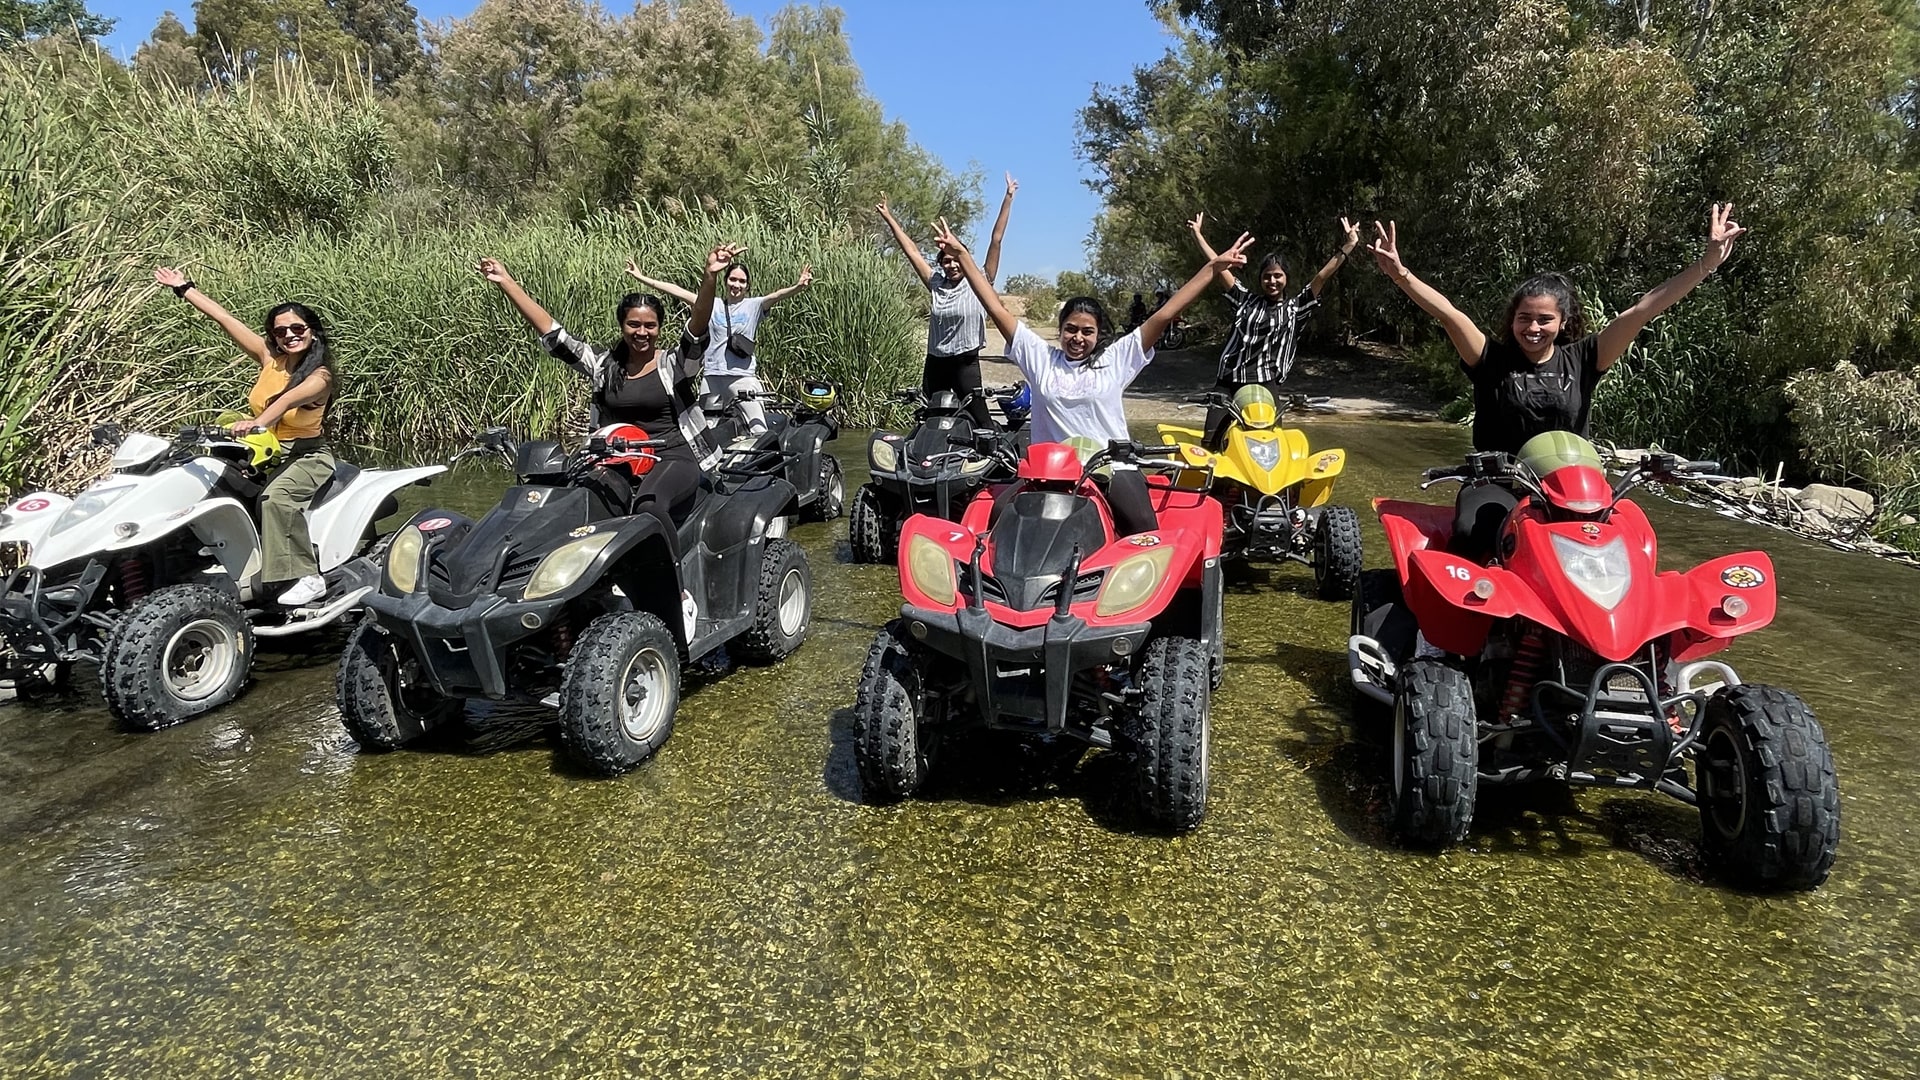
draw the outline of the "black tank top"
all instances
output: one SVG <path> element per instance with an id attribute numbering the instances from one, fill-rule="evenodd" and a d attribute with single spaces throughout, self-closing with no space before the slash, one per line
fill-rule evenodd
<path id="1" fill-rule="evenodd" d="M 670 453 L 690 456 L 691 452 L 679 427 L 673 396 L 655 369 L 632 378 L 621 372 L 614 375 L 612 385 L 595 394 L 601 424 L 625 423 L 640 426 L 649 437 L 666 443 L 657 451 L 663 456 Z"/>

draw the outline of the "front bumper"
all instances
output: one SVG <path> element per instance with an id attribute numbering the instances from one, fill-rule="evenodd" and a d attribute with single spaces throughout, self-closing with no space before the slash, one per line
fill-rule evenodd
<path id="1" fill-rule="evenodd" d="M 468 607 L 455 609 L 436 604 L 424 590 L 401 597 L 381 592 L 367 595 L 363 603 L 386 629 L 409 644 L 434 689 L 443 695 L 462 697 L 481 695 L 497 700 L 539 697 L 543 688 L 510 686 L 508 657 L 513 646 L 529 638 L 546 633 L 567 600 L 556 596 L 532 602 L 511 601 L 486 593 Z"/>
<path id="2" fill-rule="evenodd" d="M 931 649 L 965 664 L 976 692 L 983 724 L 1035 731 L 1036 722 L 1050 732 L 1064 732 L 1074 676 L 1083 670 L 1127 663 L 1144 648 L 1152 626 L 1148 623 L 1094 626 L 1077 617 L 1056 615 L 1038 627 L 1019 629 L 996 622 L 985 609 L 936 610 L 908 604 L 900 609 L 910 634 Z"/>
<path id="3" fill-rule="evenodd" d="M 99 659 L 97 645 L 100 632 L 111 622 L 101 615 L 87 615 L 104 576 L 107 566 L 94 559 L 76 577 L 48 586 L 42 569 L 30 566 L 18 568 L 0 584 L 0 635 L 17 655 L 31 660 L 64 662 Z"/>

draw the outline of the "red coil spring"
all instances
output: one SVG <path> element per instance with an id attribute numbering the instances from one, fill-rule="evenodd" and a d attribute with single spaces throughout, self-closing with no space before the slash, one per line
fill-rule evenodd
<path id="1" fill-rule="evenodd" d="M 1500 715 L 1505 718 L 1530 716 L 1529 706 L 1531 689 L 1537 681 L 1544 658 L 1543 631 L 1538 627 L 1530 625 L 1517 644 L 1510 667 L 1509 678 L 1502 702 Z"/>
<path id="2" fill-rule="evenodd" d="M 574 643 L 574 631 L 570 619 L 563 616 L 553 624 L 551 640 L 554 654 L 557 659 L 564 660 L 568 658 Z"/>
<path id="3" fill-rule="evenodd" d="M 145 565 L 139 557 L 128 557 L 119 562 L 120 591 L 123 604 L 131 605 L 141 599 L 148 593 L 148 584 Z"/>

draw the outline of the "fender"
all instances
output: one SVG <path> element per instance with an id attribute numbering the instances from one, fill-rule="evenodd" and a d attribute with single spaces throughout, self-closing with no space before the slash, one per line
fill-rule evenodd
<path id="1" fill-rule="evenodd" d="M 1386 533 L 1396 568 L 1403 582 L 1409 578 L 1409 558 L 1415 552 L 1431 548 L 1443 548 L 1451 536 L 1454 513 L 1452 507 L 1382 498 L 1375 498 L 1372 503 Z"/>
<path id="2" fill-rule="evenodd" d="M 361 472 L 349 488 L 309 514 L 311 536 L 322 572 L 336 568 L 355 555 L 363 539 L 378 517 L 378 509 L 387 497 L 403 488 L 446 471 L 446 465 L 431 465 L 395 470 L 368 470 Z"/>
<path id="3" fill-rule="evenodd" d="M 61 515 L 65 519 L 91 498 L 110 497 L 104 508 L 85 520 L 62 527 L 57 519 L 32 554 L 32 564 L 46 568 L 97 554 L 139 548 L 173 531 L 208 496 L 227 468 L 217 460 L 201 458 L 145 477 L 112 474 L 79 493 Z M 130 524 L 134 527 L 131 536 L 121 536 L 119 527 Z"/>
<path id="4" fill-rule="evenodd" d="M 779 535 L 774 526 L 775 521 L 797 514 L 797 496 L 792 485 L 770 477 L 758 477 L 726 496 L 725 501 L 710 511 L 702 527 L 701 542 L 708 551 L 723 553 L 736 549 L 754 537 L 769 534 Z"/>
<path id="5" fill-rule="evenodd" d="M 1734 637 L 1768 626 L 1777 612 L 1777 598 L 1773 566 L 1766 552 L 1750 551 L 1725 556 L 1703 564 L 1683 574 L 1661 574 L 1660 624 L 1684 620 L 1684 625 L 1673 630 L 1673 660 L 1686 663 L 1726 648 Z M 1748 611 L 1738 617 L 1727 614 L 1722 603 L 1731 596 L 1746 601 Z"/>
<path id="6" fill-rule="evenodd" d="M 50 491 L 40 491 L 24 495 L 0 511 L 0 544 L 18 542 L 27 544 L 29 558 L 43 543 L 55 523 L 71 504 L 73 499 Z"/>
<path id="7" fill-rule="evenodd" d="M 619 520 L 615 537 L 577 581 L 557 596 L 570 601 L 593 587 L 608 574 L 635 609 L 650 612 L 659 617 L 684 646 L 692 642 L 699 613 L 699 588 L 688 590 L 673 556 L 675 541 L 653 514 L 642 514 Z M 694 603 L 691 612 L 682 603 L 690 598 Z"/>
<path id="8" fill-rule="evenodd" d="M 1404 574 L 1406 602 L 1426 640 L 1435 647 L 1458 655 L 1477 656 L 1494 621 L 1517 616 L 1527 618 L 1563 635 L 1568 632 L 1563 622 L 1520 576 L 1499 567 L 1485 567 L 1442 550 L 1424 548 L 1408 553 Z M 1492 596 L 1483 600 L 1474 593 L 1475 585 L 1484 580 L 1493 584 Z"/>
<path id="9" fill-rule="evenodd" d="M 1332 449 L 1319 452 L 1313 457 L 1305 474 L 1298 501 L 1299 506 L 1312 508 L 1325 505 L 1330 499 L 1335 481 L 1344 469 L 1345 453 L 1343 449 Z"/>

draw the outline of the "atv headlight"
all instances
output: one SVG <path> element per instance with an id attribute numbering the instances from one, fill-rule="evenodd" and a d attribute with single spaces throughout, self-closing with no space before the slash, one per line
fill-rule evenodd
<path id="1" fill-rule="evenodd" d="M 536 567 L 522 595 L 522 599 L 530 601 L 560 592 L 574 584 L 598 556 L 616 537 L 616 533 L 608 532 L 595 535 L 567 544 L 548 553 Z"/>
<path id="2" fill-rule="evenodd" d="M 425 535 L 416 526 L 409 526 L 396 535 L 388 550 L 386 570 L 388 578 L 399 592 L 406 594 L 414 592 L 417 586 Z"/>
<path id="3" fill-rule="evenodd" d="M 79 495 L 62 514 L 51 530 L 51 534 L 58 534 L 76 527 L 99 514 L 133 490 L 134 484 L 120 487 L 90 490 Z"/>
<path id="4" fill-rule="evenodd" d="M 1551 534 L 1552 545 L 1562 569 L 1570 580 L 1594 603 L 1610 612 L 1623 599 L 1631 583 L 1631 567 L 1623 537 L 1617 537 L 1596 548 L 1557 534 Z"/>
<path id="5" fill-rule="evenodd" d="M 1159 546 L 1122 560 L 1108 572 L 1096 600 L 1095 614 L 1104 617 L 1126 612 L 1142 605 L 1153 595 L 1166 573 L 1172 554 L 1171 547 Z"/>
<path id="6" fill-rule="evenodd" d="M 870 445 L 870 468 L 873 473 L 891 473 L 897 470 L 899 463 L 899 454 L 894 444 L 884 439 L 876 439 Z"/>
<path id="7" fill-rule="evenodd" d="M 1264 471 L 1271 471 L 1278 466 L 1280 458 L 1280 443 L 1276 440 L 1262 440 L 1248 439 L 1247 444 L 1249 455 L 1254 463 Z"/>
<path id="8" fill-rule="evenodd" d="M 945 606 L 954 604 L 957 590 L 954 559 L 938 543 L 923 535 L 915 535 L 908 544 L 907 557 L 908 574 L 913 584 L 935 603 Z"/>

